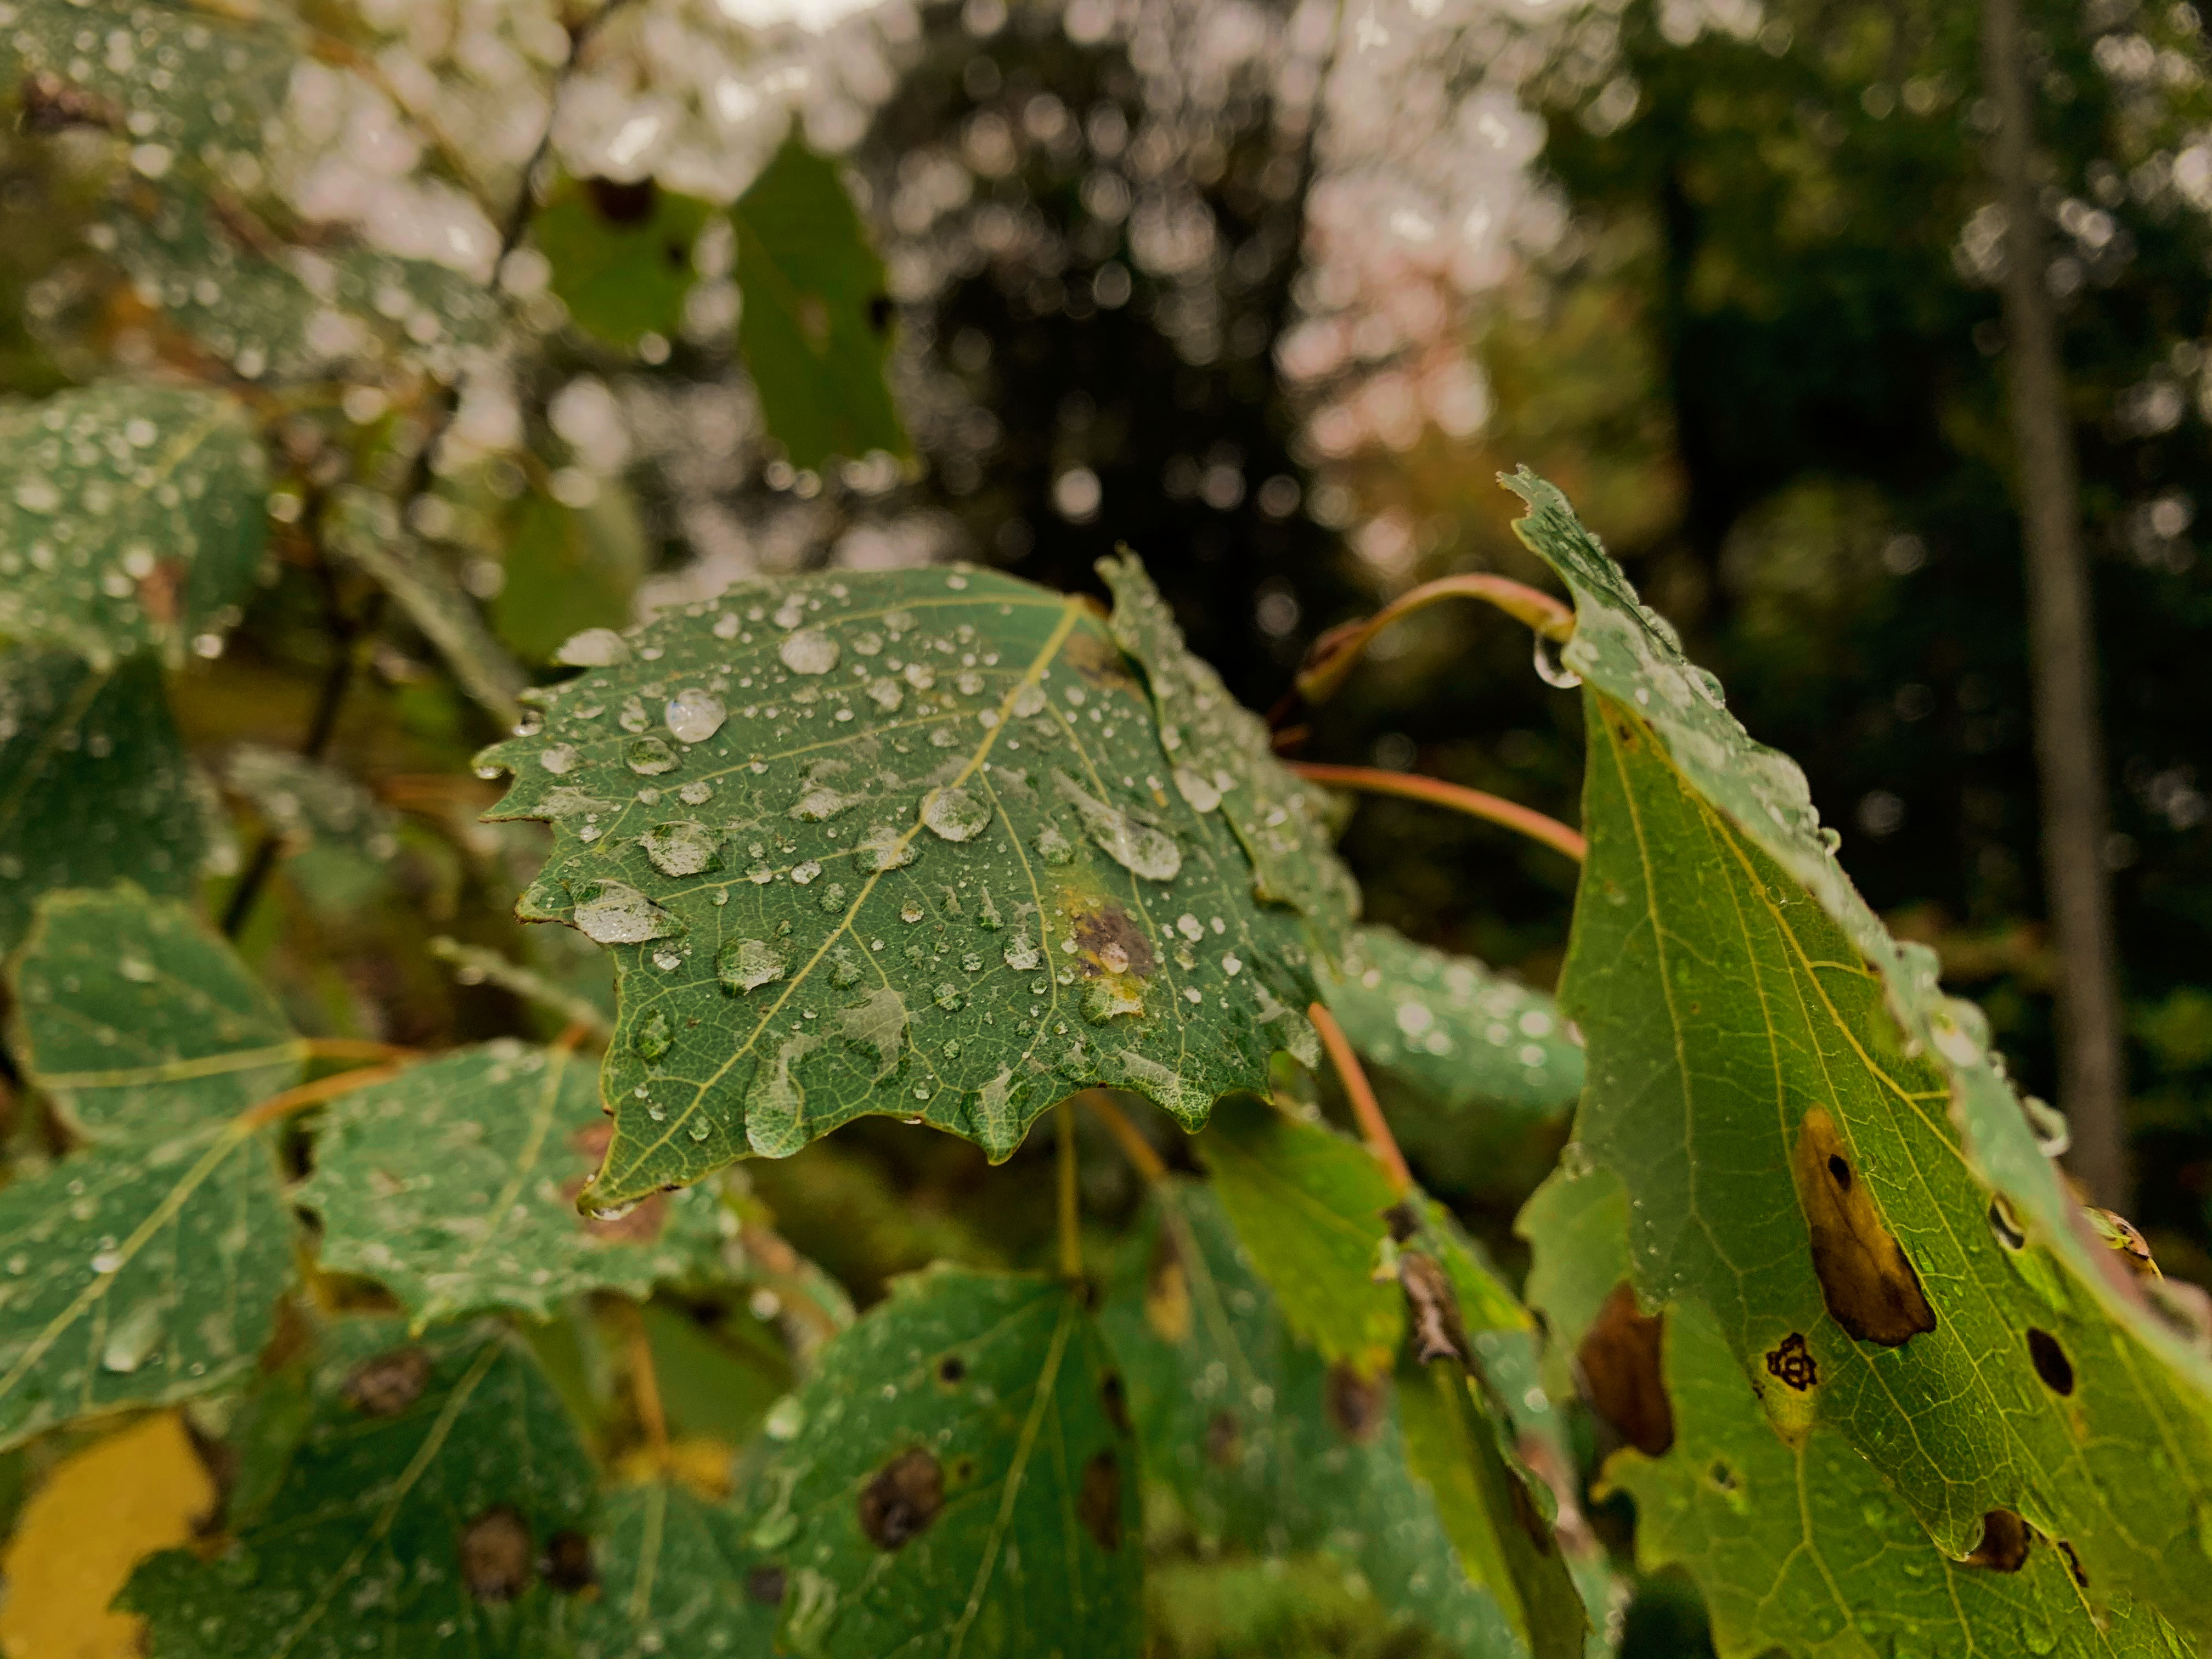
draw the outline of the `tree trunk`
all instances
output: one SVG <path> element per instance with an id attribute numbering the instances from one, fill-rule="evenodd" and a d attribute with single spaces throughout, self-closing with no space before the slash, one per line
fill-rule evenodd
<path id="1" fill-rule="evenodd" d="M 2005 272 L 2002 292 L 2020 509 L 2025 545 L 2034 740 L 2041 794 L 2042 852 L 2048 908 L 2058 963 L 2056 995 L 2061 1107 L 2071 1121 L 2070 1170 L 2100 1206 L 2124 1210 L 2130 1200 L 2120 1002 L 2104 842 L 2108 827 L 2090 586 L 2082 542 L 2076 466 L 2039 214 L 2030 173 L 2032 118 L 2020 0 L 1982 0 L 1984 77 L 1999 117 L 1990 156 L 2005 217 Z"/>

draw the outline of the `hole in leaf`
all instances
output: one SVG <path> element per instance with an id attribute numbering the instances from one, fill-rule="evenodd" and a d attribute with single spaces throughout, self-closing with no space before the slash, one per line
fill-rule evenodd
<path id="1" fill-rule="evenodd" d="M 1349 1438 L 1360 1443 L 1372 1440 L 1382 1425 L 1388 1405 L 1387 1380 L 1382 1376 L 1367 1377 L 1346 1363 L 1338 1362 L 1330 1367 L 1325 1381 L 1325 1407 L 1331 1422 Z"/>
<path id="2" fill-rule="evenodd" d="M 1842 1190 L 1848 1192 L 1853 1184 L 1850 1164 L 1842 1156 L 1832 1154 L 1827 1160 L 1827 1169 L 1832 1177 Z"/>
<path id="3" fill-rule="evenodd" d="M 779 1565 L 753 1566 L 747 1574 L 745 1583 L 746 1594 L 754 1601 L 766 1605 L 778 1605 L 784 1600 L 787 1580 L 786 1570 Z"/>
<path id="4" fill-rule="evenodd" d="M 2019 1571 L 2026 1562 L 2033 1535 L 2021 1517 L 2011 1510 L 1998 1509 L 1984 1515 L 1982 1535 L 1975 1548 L 1963 1559 L 1966 1565 L 2007 1574 Z"/>
<path id="5" fill-rule="evenodd" d="M 423 1393 L 433 1370 L 428 1358 L 418 1349 L 404 1349 L 370 1358 L 356 1366 L 343 1383 L 340 1394 L 346 1402 L 371 1418 L 393 1416 L 410 1407 Z"/>
<path id="6" fill-rule="evenodd" d="M 538 1572 L 556 1590 L 572 1595 L 587 1589 L 598 1581 L 589 1539 L 579 1531 L 565 1530 L 553 1534 L 538 1565 Z"/>
<path id="7" fill-rule="evenodd" d="M 1622 1440 L 1650 1457 L 1662 1456 L 1674 1443 L 1674 1426 L 1662 1373 L 1662 1317 L 1641 1312 L 1631 1285 L 1625 1280 L 1613 1287 L 1575 1355 L 1583 1390 L 1593 1409 L 1620 1434 Z"/>
<path id="8" fill-rule="evenodd" d="M 1734 1468 L 1724 1460 L 1717 1458 L 1711 1462 L 1706 1473 L 1708 1480 L 1716 1489 L 1723 1492 L 1730 1492 L 1736 1489 L 1738 1482 Z"/>
<path id="9" fill-rule="evenodd" d="M 950 1385 L 959 1383 L 966 1376 L 965 1362 L 957 1355 L 947 1355 L 940 1361 L 938 1369 L 938 1375 L 941 1382 Z"/>
<path id="10" fill-rule="evenodd" d="M 864 1534 L 882 1550 L 896 1550 L 932 1525 L 943 1507 L 943 1473 L 936 1457 L 918 1446 L 907 1450 L 887 1464 L 861 1492 L 859 1501 L 859 1519 Z"/>
<path id="11" fill-rule="evenodd" d="M 1103 1379 L 1101 1386 L 1102 1406 L 1109 1420 L 1119 1435 L 1127 1437 L 1133 1431 L 1127 1411 L 1125 1387 L 1118 1372 L 1108 1371 Z"/>
<path id="12" fill-rule="evenodd" d="M 479 1602 L 504 1602 L 514 1600 L 526 1586 L 531 1575 L 532 1553 L 529 1526 L 522 1516 L 513 1505 L 501 1504 L 487 1509 L 469 1522 L 460 1535 L 459 1551 L 461 1576 L 470 1595 Z"/>
<path id="13" fill-rule="evenodd" d="M 2058 1540 L 2056 1546 L 2064 1557 L 2070 1574 L 2080 1589 L 2088 1589 L 2089 1581 L 2072 1546 L 2066 1540 Z"/>
<path id="14" fill-rule="evenodd" d="M 1085 1466 L 1078 1503 L 1079 1519 L 1101 1548 L 1110 1553 L 1119 1549 L 1121 1540 L 1121 1482 L 1118 1458 L 1109 1449 L 1094 1455 Z"/>
<path id="15" fill-rule="evenodd" d="M 2027 1333 L 2027 1342 L 2031 1359 L 2038 1376 L 2049 1389 L 2063 1396 L 2070 1395 L 2075 1388 L 2075 1373 L 2069 1359 L 2056 1338 L 2039 1328 L 2030 1328 Z"/>
<path id="16" fill-rule="evenodd" d="M 652 178 L 635 182 L 622 182 L 603 178 L 587 179 L 585 185 L 593 208 L 602 218 L 616 225 L 641 223 L 651 216 L 656 204 L 657 189 Z"/>

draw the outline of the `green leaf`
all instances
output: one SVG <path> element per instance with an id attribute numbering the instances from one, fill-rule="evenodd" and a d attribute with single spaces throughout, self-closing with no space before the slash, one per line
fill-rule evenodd
<path id="1" fill-rule="evenodd" d="M 901 458 L 910 453 L 886 383 L 890 313 L 882 264 L 870 246 L 833 164 L 793 140 L 786 144 L 730 210 L 737 237 L 737 278 L 743 300 L 737 340 L 760 398 L 766 424 L 796 467 L 817 467 L 835 455 L 855 459 L 878 449 Z"/>
<path id="2" fill-rule="evenodd" d="M 1724 711 L 1717 683 L 1692 666 L 1553 489 L 1525 474 L 1512 482 L 1533 508 L 1518 527 L 1574 590 L 1579 623 L 1565 659 L 1586 684 L 1589 757 L 1583 823 L 1591 839 L 1560 1001 L 1590 1041 L 1579 1138 L 1627 1187 L 1636 1281 L 1654 1302 L 1711 1310 L 1784 1441 L 1799 1445 L 1816 1423 L 1866 1456 L 1953 1557 L 1975 1548 L 1986 1512 L 2008 1509 L 2075 1550 L 2096 1602 L 2125 1591 L 2202 1635 L 2212 1628 L 2212 1368 L 2088 1237 L 1981 1034 L 1975 1011 L 1942 998 L 1930 954 L 1893 943 L 1841 872 L 1795 765 L 1754 744 Z"/>
<path id="3" fill-rule="evenodd" d="M 775 1568 L 748 1572 L 738 1540 L 739 1519 L 673 1484 L 656 1483 L 617 1492 L 605 1501 L 592 1554 L 600 1584 L 596 1597 L 574 1596 L 566 1603 L 567 1631 L 576 1659 L 647 1659 L 647 1656 L 727 1656 L 739 1659 L 771 1652 L 777 1604 L 782 1600 L 783 1574 Z"/>
<path id="4" fill-rule="evenodd" d="M 126 879 L 161 897 L 182 897 L 194 893 L 210 855 L 212 799 L 191 769 L 171 718 L 159 665 L 151 658 L 136 658 L 97 671 L 68 651 L 17 649 L 0 656 L 0 951 L 14 947 L 28 927 L 33 905 L 44 892 L 68 887 L 94 888 Z"/>
<path id="5" fill-rule="evenodd" d="M 69 392 L 0 414 L 0 634 L 26 643 L 66 647 L 100 670 L 144 649 L 174 665 L 185 658 L 188 641 L 228 625 L 258 563 L 265 535 L 264 459 L 245 406 L 226 394 L 121 384 Z"/>
<path id="6" fill-rule="evenodd" d="M 374 863 L 389 862 L 398 852 L 399 815 L 348 773 L 291 751 L 256 744 L 243 744 L 230 751 L 223 773 L 229 788 L 250 802 L 265 826 L 296 850 L 318 843 L 339 848 Z"/>
<path id="7" fill-rule="evenodd" d="M 1044 1109 L 1093 1083 L 1134 1089 L 1194 1127 L 1224 1091 L 1264 1088 L 1269 1053 L 1305 1039 L 1314 938 L 1296 914 L 1253 902 L 1250 864 L 1223 817 L 1184 799 L 1132 669 L 1088 605 L 987 571 L 925 570 L 750 587 L 670 612 L 626 638 L 597 632 L 571 650 L 605 664 L 533 696 L 544 726 L 479 757 L 516 775 L 495 816 L 551 820 L 556 849 L 520 914 L 568 921 L 612 949 L 618 969 L 619 1028 L 601 1074 L 617 1135 L 589 1200 L 608 1206 L 699 1177 L 748 1152 L 778 1157 L 864 1113 L 913 1115 L 1007 1157 Z"/>
<path id="8" fill-rule="evenodd" d="M 1408 1472 L 1392 1377 L 1363 1378 L 1291 1339 L 1276 1297 L 1234 1233 L 1212 1187 L 1173 1178 L 1154 1187 L 1150 1208 L 1120 1253 L 1098 1319 L 1121 1370 L 1146 1480 L 1171 1491 L 1205 1551 L 1241 1549 L 1277 1558 L 1322 1550 L 1361 1576 L 1381 1610 L 1426 1628 L 1469 1659 L 1511 1652 L 1515 1641 L 1495 1601 L 1466 1578 L 1444 1534 L 1431 1494 Z"/>
<path id="9" fill-rule="evenodd" d="M 549 663 L 565 640 L 605 619 L 629 616 L 635 591 L 647 563 L 646 538 L 633 501 L 614 481 L 602 479 L 590 507 L 574 509 L 533 490 L 518 503 L 504 532 L 503 584 L 489 607 L 492 625 L 501 640 L 526 662 Z"/>
<path id="10" fill-rule="evenodd" d="M 655 1375 L 672 1434 L 712 1436 L 736 1447 L 750 1438 L 776 1400 L 788 1391 L 792 1382 L 790 1358 L 771 1327 L 756 1321 L 750 1313 L 732 1313 L 712 1328 L 675 1309 L 654 1301 L 639 1310 L 651 1348 Z"/>
<path id="11" fill-rule="evenodd" d="M 784 1649 L 836 1659 L 908 1656 L 1135 1656 L 1142 1647 L 1141 1556 L 1133 1447 L 1115 1419 L 1119 1387 L 1078 1288 L 1038 1276 L 987 1274 L 942 1267 L 895 1282 L 891 1297 L 823 1349 L 813 1379 L 769 1420 L 775 1446 L 749 1491 L 747 1547 L 787 1576 L 779 1639 Z"/>
<path id="12" fill-rule="evenodd" d="M 1549 1117 L 1571 1105 L 1583 1084 L 1583 1057 L 1553 999 L 1500 975 L 1477 961 L 1414 943 L 1386 927 L 1358 927 L 1343 960 L 1325 986 L 1325 1002 L 1364 1061 L 1454 1119 L 1486 1110 L 1525 1118 Z"/>
<path id="13" fill-rule="evenodd" d="M 191 1551 L 167 1551 L 140 1564 L 118 1604 L 148 1619 L 154 1651 L 168 1659 L 237 1659 L 237 1656 L 284 1654 L 289 1659 L 349 1659 L 364 1650 L 432 1659 L 544 1655 L 573 1595 L 584 1587 L 593 1471 L 560 1404 L 519 1340 L 496 1327 L 448 1329 L 411 1345 L 397 1322 L 356 1318 L 327 1331 L 314 1366 L 307 1413 L 278 1477 L 249 1512 L 233 1506 L 223 1541 L 209 1559 Z"/>
<path id="14" fill-rule="evenodd" d="M 1627 1194 L 1611 1170 L 1586 1169 L 1587 1152 L 1576 1142 L 1562 1159 L 1562 1164 L 1530 1197 L 1515 1222 L 1515 1233 L 1531 1243 L 1533 1259 L 1523 1291 L 1528 1306 L 1544 1312 L 1547 1334 L 1553 1343 L 1571 1352 L 1595 1321 L 1603 1304 L 1628 1272 L 1626 1242 L 1629 1218 Z"/>
<path id="15" fill-rule="evenodd" d="M 619 348 L 629 349 L 648 332 L 672 340 L 682 327 L 685 299 L 697 277 L 692 258 L 693 246 L 713 209 L 703 201 L 658 188 L 652 183 L 612 185 L 603 180 L 570 181 L 561 186 L 532 219 L 531 235 L 551 266 L 550 287 L 579 327 Z"/>
<path id="16" fill-rule="evenodd" d="M 300 45 L 295 30 L 267 20 L 185 6 L 118 4 L 108 0 L 26 0 L 14 7 L 0 41 L 0 75 L 30 103 L 52 100 L 51 90 L 33 79 L 48 76 L 74 96 L 63 100 L 78 119 L 93 119 L 148 153 L 133 159 L 143 173 L 157 177 L 179 161 L 188 166 L 217 160 L 222 151 L 256 155 L 262 149 L 262 127 L 281 110 Z"/>
<path id="17" fill-rule="evenodd" d="M 717 1194 L 705 1188 L 652 1196 L 623 1218 L 593 1220 L 579 1214 L 574 1199 L 598 1163 L 608 1134 L 592 1066 L 567 1049 L 539 1049 L 507 1040 L 442 1055 L 334 1102 L 316 1139 L 313 1173 L 293 1194 L 296 1202 L 319 1213 L 324 1224 L 320 1256 L 327 1266 L 379 1279 L 398 1297 L 416 1329 L 478 1310 L 514 1309 L 545 1317 L 569 1297 L 606 1289 L 642 1298 L 659 1283 L 718 1274 L 724 1215 Z"/>
<path id="18" fill-rule="evenodd" d="M 24 1073 L 77 1134 L 96 1142 L 148 1147 L 222 1122 L 296 1082 L 307 1052 L 272 998 L 231 949 L 183 904 L 153 898 L 126 884 L 105 891 L 67 891 L 50 895 L 39 905 L 29 937 L 9 969 L 15 1024 L 12 1050 Z"/>

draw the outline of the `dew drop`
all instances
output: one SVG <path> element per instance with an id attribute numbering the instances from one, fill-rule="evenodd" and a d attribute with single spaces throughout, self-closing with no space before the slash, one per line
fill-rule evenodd
<path id="1" fill-rule="evenodd" d="M 600 627 L 585 629 L 569 637 L 556 650 L 555 660 L 562 665 L 581 667 L 611 667 L 628 661 L 632 653 L 621 635 L 611 629 Z"/>
<path id="2" fill-rule="evenodd" d="M 819 629 L 805 628 L 787 635 L 779 645 L 778 656 L 782 664 L 794 673 L 807 676 L 825 675 L 836 666 L 842 656 L 842 647 L 834 637 Z"/>
<path id="3" fill-rule="evenodd" d="M 625 753 L 625 762 L 630 769 L 640 775 L 658 775 L 672 770 L 678 763 L 676 754 L 665 741 L 654 737 L 644 737 L 629 744 Z"/>
<path id="4" fill-rule="evenodd" d="M 727 711 L 720 699 L 705 691 L 693 687 L 684 690 L 666 703 L 664 720 L 671 733 L 687 744 L 696 744 L 713 737 L 724 723 Z"/>
<path id="5" fill-rule="evenodd" d="M 1161 830 L 1140 822 L 1124 811 L 1090 795 L 1061 772 L 1052 775 L 1056 791 L 1077 812 L 1093 842 L 1115 862 L 1140 877 L 1162 882 L 1172 879 L 1182 868 L 1182 851 L 1173 838 Z"/>
<path id="6" fill-rule="evenodd" d="M 924 799 L 921 811 L 921 823 L 941 839 L 957 843 L 971 840 L 990 823 L 993 814 L 989 802 L 961 788 L 950 787 L 932 791 Z"/>
<path id="7" fill-rule="evenodd" d="M 1173 779 L 1178 791 L 1194 811 L 1206 813 L 1213 811 L 1220 805 L 1222 792 L 1214 784 L 1196 771 L 1188 768 L 1177 767 L 1173 770 Z"/>
<path id="8" fill-rule="evenodd" d="M 705 825 L 694 820 L 653 825 L 639 840 L 653 866 L 666 877 L 687 878 L 720 867 L 716 837 Z"/>
<path id="9" fill-rule="evenodd" d="M 822 872 L 822 866 L 817 862 L 811 859 L 796 865 L 790 872 L 790 878 L 794 884 L 803 886 L 810 884 Z"/>
<path id="10" fill-rule="evenodd" d="M 680 932 L 679 925 L 648 897 L 633 887 L 618 882 L 605 881 L 594 884 L 573 912 L 574 924 L 588 937 L 601 945 L 641 943 Z"/>
<path id="11" fill-rule="evenodd" d="M 1073 860 L 1075 850 L 1073 845 L 1055 825 L 1048 823 L 1036 838 L 1035 846 L 1041 859 L 1049 866 L 1066 866 Z"/>
<path id="12" fill-rule="evenodd" d="M 781 977 L 787 968 L 785 957 L 774 945 L 761 940 L 747 939 L 725 945 L 716 957 L 716 974 L 724 988 L 732 994 L 744 994 Z"/>
<path id="13" fill-rule="evenodd" d="M 1042 955 L 1036 943 L 1024 933 L 1014 940 L 1003 953 L 1006 965 L 1018 971 L 1030 971 L 1039 966 L 1042 961 Z"/>
<path id="14" fill-rule="evenodd" d="M 632 1047 L 639 1055 L 648 1061 L 657 1060 L 668 1052 L 673 1042 L 672 1027 L 666 1012 L 654 1008 L 635 1029 L 632 1038 Z"/>
<path id="15" fill-rule="evenodd" d="M 538 757 L 540 765 L 546 771 L 556 775 L 564 775 L 572 769 L 579 758 L 579 752 L 574 746 L 557 743 L 544 749 Z"/>
<path id="16" fill-rule="evenodd" d="M 913 864 L 919 854 L 911 839 L 888 824 L 871 827 L 860 839 L 855 850 L 857 866 L 866 872 L 881 872 Z"/>
<path id="17" fill-rule="evenodd" d="M 1563 665 L 1559 658 L 1558 647 L 1540 632 L 1534 636 L 1533 658 L 1535 672 L 1545 683 L 1558 689 L 1569 690 L 1579 687 L 1582 683 L 1581 676 Z"/>

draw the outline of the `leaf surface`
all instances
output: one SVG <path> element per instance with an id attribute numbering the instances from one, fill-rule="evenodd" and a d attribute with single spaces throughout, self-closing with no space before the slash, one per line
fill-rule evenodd
<path id="1" fill-rule="evenodd" d="M 264 543 L 264 459 L 245 406 L 225 394 L 167 387 L 118 384 L 61 392 L 0 415 L 0 636 L 71 649 L 98 670 L 144 649 L 177 664 L 195 636 L 219 629 L 251 580 Z"/>
<path id="2" fill-rule="evenodd" d="M 179 161 L 189 166 L 215 151 L 258 153 L 264 122 L 279 112 L 298 49 L 295 33 L 258 12 L 251 17 L 182 7 L 143 7 L 98 0 L 23 0 L 0 36 L 0 71 L 11 87 L 24 87 L 26 103 L 51 103 L 48 88 L 27 84 L 45 76 L 84 100 L 80 115 L 162 153 L 140 163 L 149 174 Z M 120 39 L 122 46 L 88 51 L 87 40 L 106 43 Z"/>
<path id="3" fill-rule="evenodd" d="M 598 1596 L 572 1598 L 566 1608 L 574 1659 L 647 1659 L 655 1655 L 725 1656 L 738 1659 L 770 1653 L 785 1578 L 780 1569 L 748 1567 L 739 1541 L 740 1519 L 673 1483 L 657 1482 L 615 1492 L 603 1504 L 592 1553 L 599 1585 Z"/>
<path id="4" fill-rule="evenodd" d="M 743 589 L 666 615 L 629 637 L 592 636 L 608 665 L 536 694 L 544 726 L 480 757 L 515 775 L 496 816 L 551 820 L 556 850 L 521 908 L 526 917 L 567 921 L 613 950 L 618 972 L 619 1025 L 601 1077 L 617 1132 L 589 1200 L 607 1206 L 697 1178 L 748 1152 L 779 1157 L 863 1113 L 911 1115 L 1007 1157 L 1041 1112 L 1080 1087 L 1103 1083 L 1145 1093 L 1194 1127 L 1224 1091 L 1264 1087 L 1268 1054 L 1305 1040 L 1314 932 L 1293 912 L 1254 902 L 1250 864 L 1219 811 L 1201 811 L 1176 791 L 1143 687 L 1087 605 L 989 572 L 930 570 Z"/>
<path id="5" fill-rule="evenodd" d="M 133 658 L 98 671 L 66 650 L 17 648 L 0 656 L 0 951 L 15 947 L 28 927 L 33 905 L 43 893 L 67 887 L 97 888 L 125 879 L 161 897 L 183 897 L 193 893 L 210 854 L 210 797 L 200 789 L 172 720 L 158 664 L 149 657 Z"/>
<path id="6" fill-rule="evenodd" d="M 692 248 L 712 211 L 707 203 L 650 185 L 618 186 L 570 181 L 532 216 L 530 233 L 551 266 L 550 287 L 580 328 L 626 350 L 648 332 L 675 339 L 683 325 L 684 300 L 696 279 Z"/>
<path id="7" fill-rule="evenodd" d="M 580 1213 L 574 1200 L 598 1163 L 608 1133 L 592 1064 L 571 1052 L 502 1041 L 440 1056 L 332 1103 L 316 1139 L 314 1170 L 293 1198 L 322 1217 L 321 1258 L 327 1266 L 380 1279 L 400 1299 L 416 1328 L 472 1311 L 507 1308 L 548 1317 L 567 1298 L 598 1290 L 644 1297 L 656 1284 L 713 1272 L 723 1236 L 719 1195 L 704 1188 L 652 1196 L 622 1218 L 595 1221 Z"/>
<path id="8" fill-rule="evenodd" d="M 1579 623 L 1565 659 L 1586 684 L 1589 739 L 1583 823 L 1591 838 L 1561 1002 L 1591 1042 L 1579 1138 L 1628 1189 L 1636 1282 L 1653 1301 L 1707 1307 L 1787 1443 L 1822 1425 L 1872 1462 L 1951 1556 L 1975 1548 L 1987 1512 L 2008 1509 L 2075 1549 L 2095 1600 L 2128 1591 L 2199 1634 L 2212 1631 L 2212 1382 L 2207 1364 L 2080 1224 L 1971 1010 L 1942 997 L 1929 953 L 1894 944 L 1850 886 L 1820 835 L 1801 772 L 1750 739 L 1724 711 L 1717 683 L 1691 665 L 1554 490 L 1525 474 L 1513 483 L 1532 505 L 1519 529 L 1574 590 Z"/>
<path id="9" fill-rule="evenodd" d="M 963 1655 L 974 1659 L 1057 1652 L 1075 1659 L 1137 1655 L 1142 1644 L 1141 1559 L 1134 1445 L 1113 1416 L 1112 1364 L 1075 1289 L 1041 1277 L 982 1273 L 941 1267 L 895 1282 L 891 1297 L 823 1349 L 814 1378 L 770 1419 L 771 1434 L 788 1431 L 750 1486 L 748 1547 L 787 1576 L 779 1635 L 782 1647 L 831 1659 Z"/>
<path id="10" fill-rule="evenodd" d="M 882 264 L 868 244 L 833 162 L 788 141 L 730 210 L 737 237 L 737 277 L 743 301 L 737 341 L 759 396 L 769 431 L 784 444 L 792 465 L 811 469 L 836 456 L 859 459 L 875 450 L 902 457 L 909 452 L 885 379 L 891 313 Z"/>

